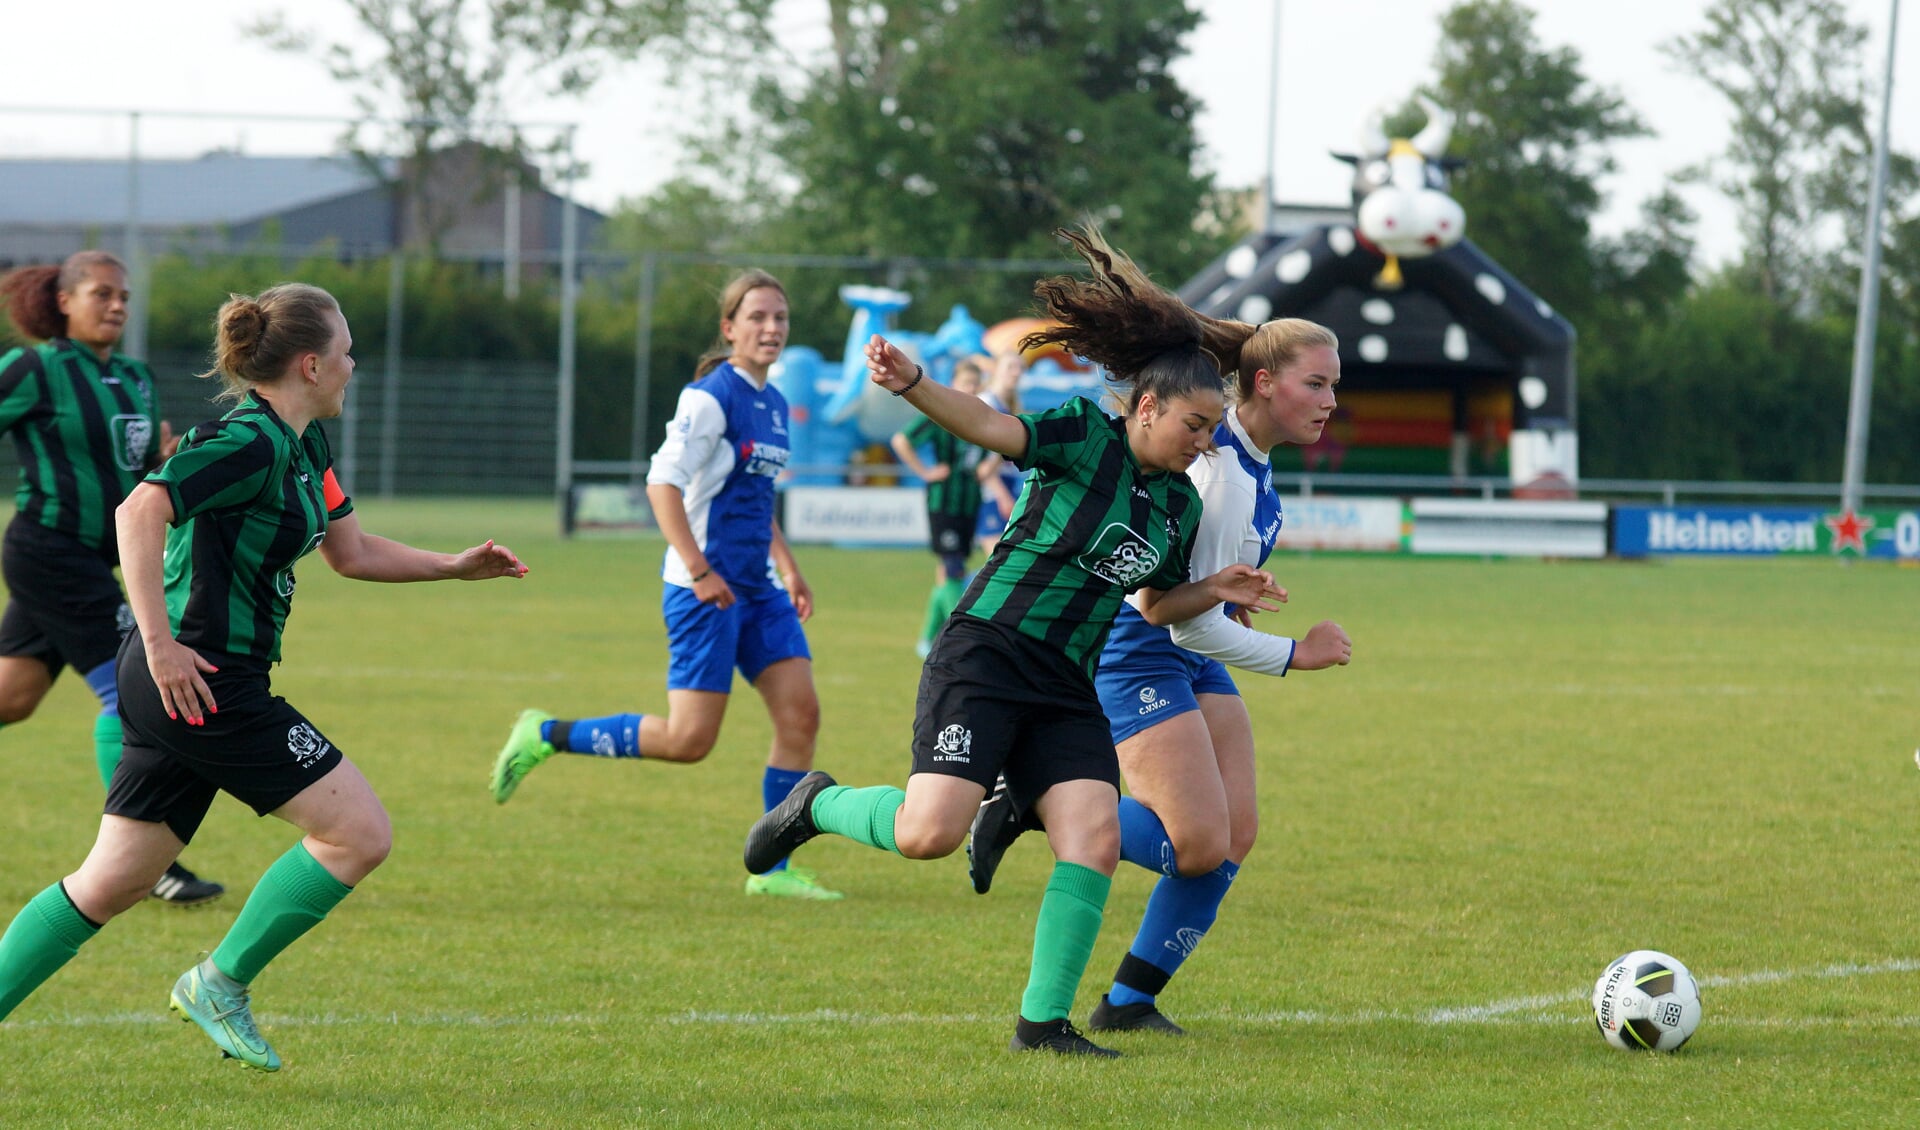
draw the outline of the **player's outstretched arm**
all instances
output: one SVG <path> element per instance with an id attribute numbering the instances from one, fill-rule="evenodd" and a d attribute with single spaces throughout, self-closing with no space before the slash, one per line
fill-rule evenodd
<path id="1" fill-rule="evenodd" d="M 1017 418 L 998 411 L 977 397 L 925 378 L 922 369 L 882 336 L 874 334 L 865 348 L 871 381 L 902 397 L 938 425 L 959 438 L 1017 461 L 1025 454 L 1028 442 L 1026 425 Z"/>
<path id="2" fill-rule="evenodd" d="M 323 558 L 336 573 L 353 579 L 381 582 L 408 582 L 452 579 L 473 580 L 523 577 L 529 570 L 511 550 L 490 540 L 454 554 L 432 552 L 367 533 L 360 526 L 357 514 L 351 514 L 330 523 L 319 550 Z"/>
<path id="3" fill-rule="evenodd" d="M 1287 593 L 1276 584 L 1271 574 L 1244 564 L 1234 564 L 1202 579 L 1183 583 L 1166 590 L 1142 589 L 1141 613 L 1148 622 L 1157 626 L 1165 626 L 1199 617 L 1223 602 L 1258 611 L 1275 611 L 1286 599 Z"/>

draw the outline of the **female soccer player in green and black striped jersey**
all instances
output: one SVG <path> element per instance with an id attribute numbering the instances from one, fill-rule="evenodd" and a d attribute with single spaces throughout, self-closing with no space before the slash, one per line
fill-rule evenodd
<path id="1" fill-rule="evenodd" d="M 1091 233 L 1067 235 L 1093 268 L 1092 281 L 1066 276 L 1043 280 L 1035 290 L 1059 325 L 1027 341 L 1057 343 L 1104 366 L 1110 379 L 1130 389 L 1125 415 L 1111 419 L 1084 398 L 1036 415 L 1004 415 L 977 399 L 932 382 L 894 346 L 875 335 L 866 350 L 871 377 L 944 428 L 1033 471 L 1005 534 L 935 641 L 919 686 L 908 787 L 846 788 L 815 771 L 750 831 L 744 855 L 748 871 L 762 871 L 814 836 L 827 831 L 911 858 L 940 858 L 959 848 L 981 801 L 1003 771 L 1016 807 L 1041 817 L 1057 862 L 1042 902 L 1012 1049 L 1112 1057 L 1074 1030 L 1067 1017 L 1097 934 L 1119 851 L 1117 757 L 1091 676 L 1123 596 L 1142 589 L 1149 621 L 1172 624 L 1223 602 L 1277 609 L 1271 575 L 1239 563 L 1194 583 L 1186 574 L 1201 502 L 1184 471 L 1211 443 L 1225 408 L 1219 364 L 1204 347 L 1210 327 Z"/>
<path id="2" fill-rule="evenodd" d="M 146 473 L 172 452 L 174 437 L 158 413 L 153 376 L 144 363 L 114 350 L 124 329 L 130 297 L 125 266 L 110 253 L 91 250 L 75 253 L 62 264 L 21 268 L 0 279 L 0 291 L 15 329 L 38 344 L 0 353 L 0 430 L 13 436 L 21 465 L 16 514 L 6 531 L 0 558 L 10 598 L 0 619 L 0 724 L 16 724 L 33 714 L 65 666 L 76 669 L 103 704 L 94 726 L 95 757 L 104 787 L 110 784 L 121 755 L 122 734 L 113 661 L 123 636 L 133 624 L 113 571 L 118 559 L 113 511 Z M 202 879 L 175 862 L 150 894 L 174 905 L 196 905 L 220 896 L 224 886 Z"/>
<path id="3" fill-rule="evenodd" d="M 177 979 L 170 1007 L 201 1027 L 223 1052 L 258 1070 L 276 1071 L 281 1061 L 252 1022 L 248 985 L 269 961 L 314 926 L 386 857 L 392 837 L 387 815 L 363 775 L 326 736 L 269 687 L 294 589 L 294 565 L 315 548 L 334 571 L 351 578 L 391 582 L 524 576 L 526 569 L 510 551 L 490 541 L 453 555 L 428 552 L 365 533 L 335 477 L 327 441 L 317 421 L 339 415 L 353 364 L 348 327 L 333 297 L 316 287 L 284 283 L 253 298 L 234 296 L 219 312 L 216 360 L 225 398 L 238 402 L 221 420 L 192 429 L 174 456 L 132 491 L 115 516 L 128 592 L 137 627 L 119 649 L 118 676 L 126 734 L 122 763 L 114 778 L 96 845 L 78 870 L 31 899 L 0 938 L 0 1019 L 74 955 L 109 920 L 134 904 L 193 836 L 218 790 L 299 827 L 306 836 L 264 873 L 232 927 L 210 957 Z"/>

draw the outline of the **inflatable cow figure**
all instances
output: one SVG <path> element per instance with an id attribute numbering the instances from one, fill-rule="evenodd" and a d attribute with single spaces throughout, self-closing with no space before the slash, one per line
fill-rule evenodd
<path id="1" fill-rule="evenodd" d="M 1450 139 L 1452 116 L 1431 100 L 1419 98 L 1428 118 L 1424 126 L 1413 139 L 1386 137 L 1377 112 L 1369 118 L 1361 133 L 1361 153 L 1332 155 L 1354 166 L 1353 196 L 1359 237 L 1387 259 L 1375 282 L 1381 289 L 1398 290 L 1404 283 L 1398 259 L 1427 257 L 1458 243 L 1465 233 L 1464 210 L 1447 193 L 1448 173 L 1462 162 L 1441 157 Z"/>

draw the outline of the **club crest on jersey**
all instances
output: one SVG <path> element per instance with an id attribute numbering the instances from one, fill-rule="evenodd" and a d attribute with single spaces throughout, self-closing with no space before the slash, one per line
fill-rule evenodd
<path id="1" fill-rule="evenodd" d="M 971 730 L 957 724 L 951 724 L 939 732 L 934 743 L 934 761 L 970 763 Z"/>
<path id="2" fill-rule="evenodd" d="M 309 723 L 301 722 L 289 728 L 287 739 L 289 751 L 301 768 L 309 767 L 331 749 L 330 743 L 319 734 Z"/>
<path id="3" fill-rule="evenodd" d="M 1123 524 L 1115 522 L 1105 528 L 1077 560 L 1079 565 L 1091 573 L 1120 586 L 1132 588 L 1153 575 L 1161 565 L 1161 555 L 1146 539 Z"/>
<path id="4" fill-rule="evenodd" d="M 144 466 L 153 438 L 153 423 L 146 415 L 122 414 L 113 417 L 110 422 L 114 443 L 114 455 L 117 466 L 123 470 L 136 470 Z"/>

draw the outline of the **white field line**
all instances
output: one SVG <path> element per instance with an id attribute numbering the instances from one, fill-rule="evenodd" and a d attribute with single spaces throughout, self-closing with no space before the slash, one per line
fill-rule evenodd
<path id="1" fill-rule="evenodd" d="M 1212 1020 L 1260 1027 L 1298 1025 L 1347 1026 L 1400 1023 L 1440 1026 L 1460 1024 L 1529 1025 L 1587 1024 L 1592 1021 L 1585 1008 L 1570 1013 L 1566 1006 L 1587 1003 L 1592 990 L 1580 989 L 1501 1000 L 1477 1005 L 1414 1011 L 1366 1010 L 1344 1013 L 1292 1011 L 1181 1013 L 1181 1019 Z M 321 1015 L 278 1014 L 264 1009 L 259 1020 L 267 1027 L 391 1026 L 433 1028 L 586 1028 L 644 1018 L 607 1014 L 496 1015 L 465 1013 Z M 686 1010 L 651 1017 L 656 1024 L 727 1026 L 820 1025 L 859 1026 L 914 1024 L 952 1025 L 1004 1021 L 1004 1014 L 862 1013 L 830 1008 L 795 1013 Z M 1874 964 L 1837 964 L 1798 970 L 1768 970 L 1698 979 L 1705 989 L 1718 989 L 1801 980 L 1849 979 L 1920 971 L 1920 959 L 1898 959 Z M 1857 1017 L 1738 1018 L 1715 1014 L 1712 1021 L 1717 1026 L 1774 1028 L 1779 1027 L 1920 1028 L 1920 1016 Z M 7 1028 L 82 1028 L 153 1024 L 171 1019 L 156 1011 L 7 1021 Z"/>

